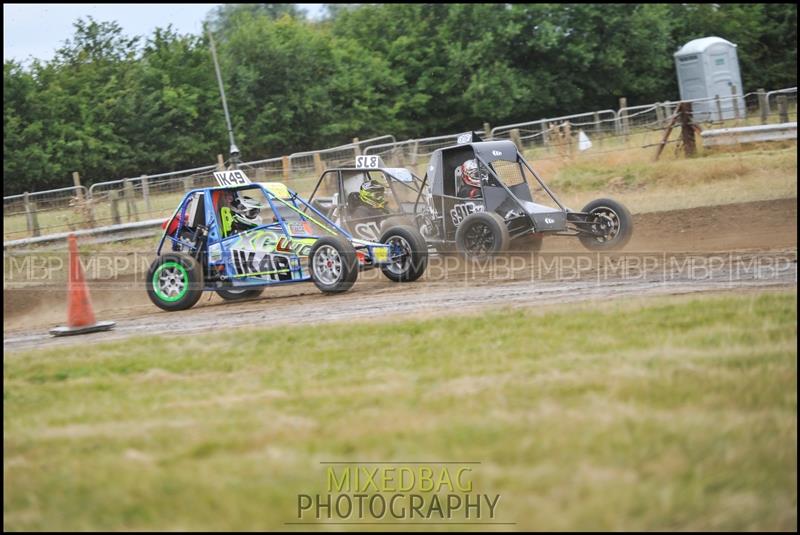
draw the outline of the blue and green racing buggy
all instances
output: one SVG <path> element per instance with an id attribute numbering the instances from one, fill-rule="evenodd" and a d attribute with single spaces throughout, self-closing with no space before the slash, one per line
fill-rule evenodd
<path id="1" fill-rule="evenodd" d="M 171 218 L 164 223 L 164 232 L 146 278 L 147 295 L 155 305 L 167 311 L 183 310 L 192 307 L 205 291 L 213 291 L 228 301 L 260 296 L 266 286 L 311 281 L 324 293 L 346 292 L 355 282 L 360 271 L 379 267 L 387 278 L 396 282 L 411 282 L 422 276 L 427 266 L 427 247 L 418 229 L 402 224 L 384 230 L 377 241 L 359 240 L 281 182 L 251 182 L 243 171 L 237 169 L 214 173 L 219 186 L 192 190 L 185 195 Z"/>

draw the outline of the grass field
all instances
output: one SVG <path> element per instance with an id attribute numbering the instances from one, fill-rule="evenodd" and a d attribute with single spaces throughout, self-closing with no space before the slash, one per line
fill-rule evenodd
<path id="1" fill-rule="evenodd" d="M 668 297 L 520 310 L 494 310 L 484 315 L 418 319 L 395 323 L 331 324 L 312 328 L 265 328 L 170 338 L 144 337 L 123 342 L 12 354 L 4 356 L 4 530 L 286 529 L 295 518 L 297 494 L 325 491 L 324 461 L 476 461 L 473 480 L 476 491 L 501 494 L 496 521 L 517 522 L 510 529 L 672 529 L 793 530 L 797 527 L 797 322 L 795 292 L 767 292 L 687 297 Z"/>
<path id="2" fill-rule="evenodd" d="M 595 157 L 588 155 L 567 160 L 556 159 L 542 160 L 533 163 L 534 167 L 563 201 L 575 209 L 579 209 L 591 199 L 611 196 L 625 203 L 635 213 L 691 208 L 702 206 L 797 197 L 797 148 L 796 143 L 751 145 L 745 150 L 724 149 L 701 151 L 697 158 L 665 158 L 653 163 L 651 152 L 645 157 L 644 151 L 611 153 Z"/>

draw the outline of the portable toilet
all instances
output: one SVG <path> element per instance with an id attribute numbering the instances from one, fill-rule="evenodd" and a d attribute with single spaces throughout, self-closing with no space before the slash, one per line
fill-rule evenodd
<path id="1" fill-rule="evenodd" d="M 719 37 L 706 37 L 693 40 L 687 43 L 674 54 L 676 65 L 681 100 L 710 99 L 706 101 L 692 103 L 694 117 L 698 120 L 718 120 L 720 113 L 715 97 L 719 95 L 722 119 L 733 119 L 736 115 L 734 104 L 736 102 L 740 115 L 744 115 L 744 106 L 743 89 L 735 44 Z M 739 98 L 731 99 L 733 85 Z"/>

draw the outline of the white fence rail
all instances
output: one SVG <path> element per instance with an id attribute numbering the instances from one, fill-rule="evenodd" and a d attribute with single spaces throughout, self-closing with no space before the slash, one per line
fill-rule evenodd
<path id="1" fill-rule="evenodd" d="M 742 127 L 726 128 L 711 130 L 706 130 L 701 133 L 701 137 L 705 146 L 730 145 L 757 142 L 776 141 L 797 139 L 797 122 L 792 122 L 788 123 L 783 123 Z"/>

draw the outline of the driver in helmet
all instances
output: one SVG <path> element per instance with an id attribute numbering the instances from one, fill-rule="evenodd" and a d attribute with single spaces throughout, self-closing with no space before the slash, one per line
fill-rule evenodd
<path id="1" fill-rule="evenodd" d="M 373 180 L 366 180 L 360 187 L 358 194 L 358 200 L 352 214 L 354 219 L 379 216 L 387 214 L 385 194 L 385 189 L 383 185 Z"/>
<path id="2" fill-rule="evenodd" d="M 236 194 L 231 203 L 231 212 L 233 217 L 232 228 L 233 232 L 243 232 L 262 225 L 261 209 L 265 207 L 264 204 L 253 198 L 240 194 Z"/>
<path id="3" fill-rule="evenodd" d="M 476 159 L 470 159 L 465 161 L 462 165 L 456 168 L 455 173 L 457 192 L 458 197 L 467 198 L 478 198 L 482 196 L 481 185 L 482 181 L 488 179 L 488 175 Z"/>

